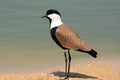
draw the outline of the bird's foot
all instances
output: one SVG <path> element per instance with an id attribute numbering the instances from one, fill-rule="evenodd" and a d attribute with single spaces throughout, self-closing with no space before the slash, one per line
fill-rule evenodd
<path id="1" fill-rule="evenodd" d="M 69 76 L 68 75 L 63 79 L 65 80 L 69 80 Z"/>
<path id="2" fill-rule="evenodd" d="M 58 80 L 69 80 L 69 76 L 67 76 L 61 79 Z"/>

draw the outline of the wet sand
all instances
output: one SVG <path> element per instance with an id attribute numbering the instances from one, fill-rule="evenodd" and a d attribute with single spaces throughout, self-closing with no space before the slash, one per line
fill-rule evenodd
<path id="1" fill-rule="evenodd" d="M 112 66 L 114 66 L 106 63 L 98 62 L 92 62 L 89 64 L 84 65 L 80 65 L 72 66 L 71 69 L 70 76 L 69 80 L 119 80 L 120 78 L 120 71 L 118 67 L 120 66 L 118 64 L 117 68 L 113 68 Z M 59 69 L 53 72 L 47 73 L 40 72 L 38 73 L 39 72 L 19 73 L 0 73 L 0 80 L 61 80 L 65 77 L 64 68 L 60 68 L 62 69 Z"/>

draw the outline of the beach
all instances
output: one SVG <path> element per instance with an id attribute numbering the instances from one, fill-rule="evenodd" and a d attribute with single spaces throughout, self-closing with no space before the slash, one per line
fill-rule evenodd
<path id="1" fill-rule="evenodd" d="M 120 78 L 120 72 L 119 68 L 118 69 L 111 67 L 111 65 L 106 63 L 98 62 L 92 62 L 86 65 L 79 65 L 81 64 L 74 66 L 72 66 L 71 69 L 70 76 L 69 80 L 119 80 Z M 64 79 L 65 75 L 64 70 L 64 68 L 60 68 L 62 69 L 57 69 L 56 71 L 45 73 L 47 72 L 35 72 L 23 73 L 19 72 L 21 73 L 18 72 L 14 73 L 15 72 L 9 73 L 0 73 L 0 80 L 60 80 Z M 120 66 L 119 64 L 118 67 L 119 67 Z"/>
<path id="2" fill-rule="evenodd" d="M 120 36 L 120 0 L 65 0 L 63 1 L 61 0 L 9 0 L 0 0 L 0 80 L 57 80 L 65 78 L 64 67 L 64 54 L 63 50 L 56 45 L 52 39 L 50 35 L 50 25 L 48 19 L 41 19 L 42 16 L 45 15 L 48 9 L 54 9 L 58 10 L 61 14 L 63 23 L 67 25 L 77 33 L 84 41 L 90 45 L 90 47 L 98 52 L 97 58 L 94 58 L 89 55 L 84 53 L 71 50 L 72 61 L 71 64 L 70 80 L 120 80 Z"/>

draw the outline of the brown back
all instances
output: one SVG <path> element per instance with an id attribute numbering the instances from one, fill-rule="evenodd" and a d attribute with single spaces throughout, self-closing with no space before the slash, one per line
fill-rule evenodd
<path id="1" fill-rule="evenodd" d="M 90 51 L 91 49 L 88 44 L 83 41 L 73 30 L 66 26 L 66 25 L 63 24 L 61 25 L 57 28 L 56 33 L 55 32 L 56 37 L 60 43 L 61 43 L 63 47 L 73 50 L 79 50 L 86 51 Z"/>

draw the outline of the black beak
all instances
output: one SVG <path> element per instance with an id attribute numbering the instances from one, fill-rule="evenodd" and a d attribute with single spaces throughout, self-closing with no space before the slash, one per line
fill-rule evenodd
<path id="1" fill-rule="evenodd" d="M 45 15 L 40 18 L 46 18 L 48 16 L 46 15 Z"/>

